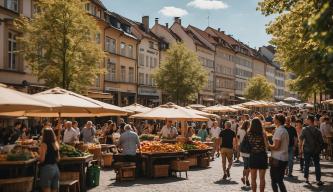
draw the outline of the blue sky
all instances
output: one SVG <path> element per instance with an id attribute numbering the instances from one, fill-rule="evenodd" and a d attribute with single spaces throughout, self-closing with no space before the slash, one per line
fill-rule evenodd
<path id="1" fill-rule="evenodd" d="M 133 20 L 140 21 L 142 16 L 146 15 L 150 16 L 150 25 L 154 25 L 154 18 L 158 17 L 161 24 L 169 23 L 169 27 L 173 22 L 173 16 L 181 16 L 183 26 L 190 24 L 202 29 L 206 28 L 208 25 L 208 16 L 209 18 L 209 26 L 216 28 L 219 28 L 229 34 L 254 48 L 255 46 L 257 48 L 263 45 L 267 45 L 271 37 L 265 33 L 265 26 L 273 17 L 268 18 L 260 14 L 260 12 L 256 11 L 256 7 L 259 0 L 102 0 L 106 7 L 110 10 L 118 13 Z"/>

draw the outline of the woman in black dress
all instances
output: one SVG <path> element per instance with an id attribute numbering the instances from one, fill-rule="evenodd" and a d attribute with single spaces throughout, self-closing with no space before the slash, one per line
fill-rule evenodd
<path id="1" fill-rule="evenodd" d="M 260 192 L 264 192 L 265 186 L 265 176 L 266 170 L 268 167 L 268 161 L 267 152 L 266 152 L 268 144 L 267 142 L 267 138 L 262 126 L 261 122 L 259 118 L 254 118 L 251 122 L 250 130 L 247 134 L 248 139 L 251 147 L 249 163 L 249 166 L 251 174 L 251 183 L 252 191 L 255 192 L 257 191 L 257 183 L 256 185 L 257 172 L 259 172 L 260 186 Z"/>
<path id="2" fill-rule="evenodd" d="M 52 128 L 45 128 L 43 131 L 42 140 L 41 147 L 40 145 L 39 153 L 40 155 L 39 160 L 41 164 L 40 175 L 40 184 L 43 192 L 54 192 L 58 191 L 59 187 L 59 177 L 60 175 L 57 163 L 59 161 L 60 157 L 59 149 L 60 149 L 59 145 L 57 141 L 56 136 Z"/>

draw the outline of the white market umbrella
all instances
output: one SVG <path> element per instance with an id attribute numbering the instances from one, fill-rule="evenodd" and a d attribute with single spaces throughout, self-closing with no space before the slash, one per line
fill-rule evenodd
<path id="1" fill-rule="evenodd" d="M 237 110 L 233 108 L 228 106 L 225 106 L 219 104 L 212 106 L 201 109 L 204 110 L 202 111 L 214 113 L 215 112 L 220 113 L 233 112 L 237 112 Z"/>
<path id="2" fill-rule="evenodd" d="M 197 104 L 193 104 L 186 106 L 194 109 L 201 109 L 207 107 L 205 105 Z"/>
<path id="3" fill-rule="evenodd" d="M 284 99 L 284 101 L 295 102 L 300 102 L 300 100 L 293 97 L 288 97 Z"/>
<path id="4" fill-rule="evenodd" d="M 328 99 L 330 100 L 326 100 L 321 103 L 328 104 L 333 104 L 333 99 Z"/>
<path id="5" fill-rule="evenodd" d="M 47 102 L 42 101 L 28 94 L 11 89 L 4 87 L 5 86 L 0 86 L 0 113 L 6 113 L 16 111 L 37 111 L 39 110 L 50 111 L 50 109 L 51 105 Z"/>
<path id="6" fill-rule="evenodd" d="M 49 90 L 32 95 L 33 98 L 40 101 L 49 103 L 52 107 L 52 111 L 41 110 L 34 112 L 19 111 L 13 112 L 7 115 L 14 116 L 23 116 L 46 117 L 89 117 L 100 116 L 127 115 L 128 111 L 123 109 L 120 107 L 108 104 L 73 92 L 63 89 L 57 87 Z"/>
<path id="7" fill-rule="evenodd" d="M 251 110 L 245 107 L 243 107 L 239 105 L 230 105 L 232 106 L 228 106 L 235 109 L 239 111 L 249 111 Z"/>
<path id="8" fill-rule="evenodd" d="M 153 108 L 146 107 L 142 105 L 135 103 L 133 104 L 128 106 L 122 107 L 124 109 L 133 113 L 142 113 L 150 111 Z"/>
<path id="9" fill-rule="evenodd" d="M 216 118 L 220 118 L 218 115 L 210 113 L 208 113 L 194 109 L 190 107 L 184 107 L 191 112 L 196 114 L 202 116 L 210 118 L 214 117 Z"/>
<path id="10" fill-rule="evenodd" d="M 130 116 L 130 118 L 146 119 L 157 120 L 165 120 L 169 119 L 174 120 L 198 121 L 208 121 L 208 118 L 198 115 L 190 111 L 183 107 L 176 105 L 172 103 L 166 103 L 168 104 L 161 105 L 150 110 L 150 111 Z"/>
<path id="11" fill-rule="evenodd" d="M 277 101 L 276 105 L 282 107 L 292 107 L 292 105 L 284 102 L 282 101 L 278 102 Z"/>

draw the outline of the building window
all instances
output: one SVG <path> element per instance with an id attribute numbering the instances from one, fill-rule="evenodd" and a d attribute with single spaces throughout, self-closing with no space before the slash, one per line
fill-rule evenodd
<path id="1" fill-rule="evenodd" d="M 126 81 L 126 70 L 125 66 L 121 66 L 121 81 L 124 82 Z"/>
<path id="2" fill-rule="evenodd" d="M 134 68 L 133 67 L 129 67 L 129 81 L 130 83 L 134 83 L 135 82 L 134 79 Z"/>
<path id="3" fill-rule="evenodd" d="M 100 44 L 100 33 L 98 31 L 96 34 L 95 40 L 96 38 L 96 43 L 99 44 Z"/>
<path id="4" fill-rule="evenodd" d="M 149 83 L 149 76 L 150 75 L 146 74 L 145 84 L 148 85 Z"/>
<path id="5" fill-rule="evenodd" d="M 122 56 L 126 56 L 126 44 L 122 42 L 120 45 L 120 53 Z"/>
<path id="6" fill-rule="evenodd" d="M 154 64 L 153 68 L 157 67 L 157 58 L 154 58 Z"/>
<path id="7" fill-rule="evenodd" d="M 139 84 L 142 85 L 144 84 L 144 73 L 139 73 Z"/>
<path id="8" fill-rule="evenodd" d="M 9 9 L 13 11 L 18 12 L 18 0 L 5 0 L 5 8 Z"/>
<path id="9" fill-rule="evenodd" d="M 149 57 L 150 56 L 146 55 L 146 67 L 149 67 Z"/>
<path id="10" fill-rule="evenodd" d="M 90 6 L 90 3 L 86 3 L 85 6 L 85 10 L 90 13 L 90 8 L 91 10 Z"/>
<path id="11" fill-rule="evenodd" d="M 133 58 L 133 46 L 132 45 L 128 45 L 128 57 Z"/>
<path id="12" fill-rule="evenodd" d="M 92 15 L 96 16 L 97 15 L 96 12 L 96 6 L 94 5 L 91 6 Z"/>
<path id="13" fill-rule="evenodd" d="M 97 9 L 96 16 L 99 18 L 101 18 L 101 10 L 99 9 Z"/>
<path id="14" fill-rule="evenodd" d="M 153 57 L 150 57 L 150 68 L 153 68 Z"/>
<path id="15" fill-rule="evenodd" d="M 116 64 L 111 62 L 110 59 L 107 64 L 107 71 L 106 80 L 113 81 L 117 80 L 116 79 Z"/>
<path id="16" fill-rule="evenodd" d="M 99 74 L 96 78 L 95 83 L 95 87 L 100 87 L 100 78 Z"/>
<path id="17" fill-rule="evenodd" d="M 114 39 L 107 37 L 105 39 L 105 50 L 112 53 L 116 53 L 116 41 Z"/>
<path id="18" fill-rule="evenodd" d="M 16 48 L 17 47 L 16 40 L 16 34 L 12 33 L 14 32 L 9 32 L 8 35 L 8 68 L 12 70 L 16 70 L 17 68 L 17 57 Z"/>
<path id="19" fill-rule="evenodd" d="M 151 41 L 149 41 L 149 48 L 154 49 L 154 43 Z"/>
<path id="20" fill-rule="evenodd" d="M 140 66 L 144 66 L 144 54 L 140 53 L 139 56 L 139 61 L 138 61 Z"/>

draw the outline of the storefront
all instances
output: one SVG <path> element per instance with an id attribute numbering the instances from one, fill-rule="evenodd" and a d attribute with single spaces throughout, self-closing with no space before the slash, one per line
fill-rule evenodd
<path id="1" fill-rule="evenodd" d="M 155 107 L 161 104 L 161 92 L 155 88 L 154 87 L 150 87 L 140 86 L 138 89 L 138 103 L 143 105 L 146 106 L 151 107 Z"/>

